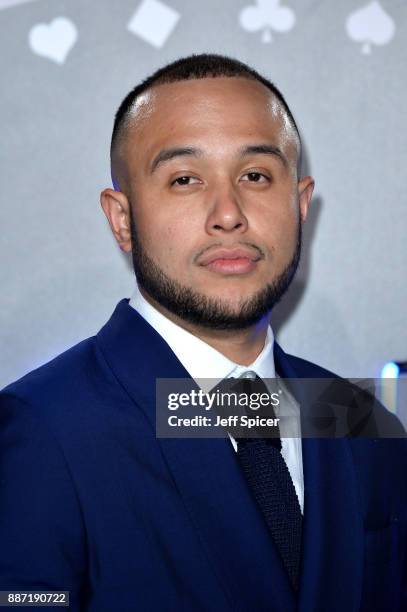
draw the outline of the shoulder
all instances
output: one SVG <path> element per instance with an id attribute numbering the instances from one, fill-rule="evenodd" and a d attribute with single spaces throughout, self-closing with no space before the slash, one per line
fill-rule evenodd
<path id="1" fill-rule="evenodd" d="M 95 361 L 95 348 L 94 336 L 80 342 L 52 359 L 52 360 L 29 372 L 17 380 L 11 383 L 1 391 L 1 395 L 10 395 L 19 397 L 23 400 L 29 401 L 33 396 L 40 395 L 46 395 L 54 392 L 61 388 L 65 390 L 83 378 L 84 368 L 91 366 Z"/>
<path id="2" fill-rule="evenodd" d="M 374 390 L 378 382 L 373 379 L 360 381 L 348 380 L 310 361 L 291 355 L 284 354 L 292 370 L 299 379 L 306 379 L 301 384 L 312 387 L 314 404 L 312 410 L 316 407 L 318 416 L 329 414 L 335 416 L 337 424 L 345 422 L 345 436 L 349 450 L 358 478 L 362 503 L 368 509 L 370 499 L 375 499 L 375 506 L 380 507 L 383 499 L 392 500 L 395 506 L 395 512 L 405 516 L 405 505 L 407 501 L 407 441 L 405 428 L 396 415 L 388 410 L 377 398 Z"/>
<path id="3" fill-rule="evenodd" d="M 284 353 L 281 348 L 277 347 L 278 356 L 281 360 L 282 354 L 284 360 L 289 363 L 291 375 L 301 380 L 301 384 L 306 390 L 313 403 L 324 413 L 329 409 L 333 409 L 332 414 L 345 416 L 346 420 L 347 435 L 351 438 L 374 438 L 384 440 L 399 438 L 401 443 L 394 446 L 404 448 L 407 443 L 405 429 L 397 416 L 386 408 L 377 397 L 381 397 L 380 386 L 381 381 L 373 379 L 346 379 L 327 369 L 305 359 Z"/>
<path id="4" fill-rule="evenodd" d="M 101 412 L 104 408 L 103 397 L 109 395 L 115 399 L 114 393 L 118 393 L 118 385 L 99 348 L 95 337 L 89 337 L 4 388 L 0 393 L 0 417 L 26 420 L 45 423 L 66 436 L 74 427 L 79 415 L 84 428 L 89 423 L 95 422 L 97 407 Z"/>

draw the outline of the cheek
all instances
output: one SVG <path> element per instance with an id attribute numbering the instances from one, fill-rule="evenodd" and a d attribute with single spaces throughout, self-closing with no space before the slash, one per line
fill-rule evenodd
<path id="1" fill-rule="evenodd" d="M 276 254 L 282 249 L 286 248 L 288 249 L 296 242 L 297 238 L 299 218 L 298 208 L 289 202 L 285 201 L 281 206 L 275 205 L 270 207 L 264 215 L 260 215 L 256 222 L 255 233 L 263 237 L 264 243 L 270 245 L 271 250 Z"/>
<path id="2" fill-rule="evenodd" d="M 184 269 L 186 261 L 194 250 L 193 242 L 195 233 L 190 227 L 186 227 L 185 222 L 181 220 L 160 220 L 156 219 L 154 222 L 144 224 L 140 229 L 144 247 L 148 253 L 165 271 L 169 272 Z"/>
<path id="3" fill-rule="evenodd" d="M 300 220 L 298 210 L 291 210 L 290 214 L 286 214 L 282 222 L 280 237 L 279 235 L 280 246 L 282 253 L 286 253 L 291 254 L 295 247 L 298 239 L 298 233 Z"/>

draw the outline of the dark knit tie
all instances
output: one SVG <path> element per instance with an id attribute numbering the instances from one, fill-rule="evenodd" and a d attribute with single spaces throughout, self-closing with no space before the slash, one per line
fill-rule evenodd
<path id="1" fill-rule="evenodd" d="M 279 429 L 274 438 L 237 438 L 238 458 L 248 483 L 265 519 L 294 589 L 298 589 L 301 552 L 302 515 L 297 495 L 286 463 L 281 454 L 281 442 Z M 241 391 L 248 394 L 253 393 L 270 393 L 265 384 L 257 375 L 253 381 L 247 378 L 241 379 Z M 276 418 L 272 406 L 267 406 L 267 417 Z"/>

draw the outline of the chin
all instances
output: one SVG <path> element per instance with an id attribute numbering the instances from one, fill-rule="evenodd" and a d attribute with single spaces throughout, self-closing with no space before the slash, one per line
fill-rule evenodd
<path id="1" fill-rule="evenodd" d="M 200 292 L 203 296 L 210 300 L 219 302 L 233 314 L 238 314 L 246 301 L 254 296 L 260 290 L 251 288 L 250 290 L 241 286 L 239 287 L 227 288 L 223 287 L 219 290 L 211 292 L 205 291 Z"/>

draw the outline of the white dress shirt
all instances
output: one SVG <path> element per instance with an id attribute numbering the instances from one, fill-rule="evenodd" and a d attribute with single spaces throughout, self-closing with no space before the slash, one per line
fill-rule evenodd
<path id="1" fill-rule="evenodd" d="M 166 317 L 150 304 L 142 295 L 136 282 L 136 288 L 129 303 L 164 339 L 189 374 L 205 392 L 210 390 L 204 388 L 204 382 L 199 379 L 209 379 L 212 387 L 225 378 L 233 377 L 238 378 L 243 374 L 253 372 L 263 379 L 266 385 L 268 380 L 276 377 L 273 353 L 274 336 L 271 327 L 268 327 L 265 344 L 263 349 L 254 362 L 247 366 L 236 364 L 205 342 L 178 325 Z M 284 431 L 280 425 L 280 431 L 282 448 L 281 452 L 289 470 L 297 495 L 301 509 L 303 514 L 304 492 L 301 438 L 297 429 L 298 437 L 283 437 Z M 284 414 L 299 415 L 299 406 L 285 388 L 284 396 L 286 402 L 284 406 Z M 235 452 L 237 448 L 236 441 L 230 436 Z M 279 413 L 279 406 L 275 406 L 274 410 L 277 417 Z"/>

